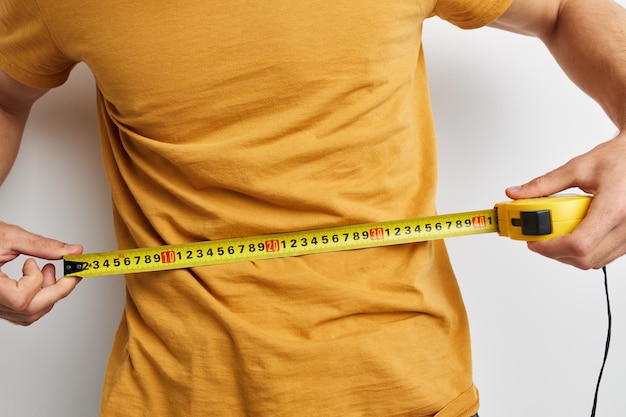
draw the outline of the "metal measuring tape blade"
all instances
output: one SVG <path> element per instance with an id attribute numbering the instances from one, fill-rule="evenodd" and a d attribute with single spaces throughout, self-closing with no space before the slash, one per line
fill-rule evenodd
<path id="1" fill-rule="evenodd" d="M 180 244 L 97 253 L 64 256 L 64 276 L 89 277 L 146 272 L 196 267 L 238 262 L 258 260 L 395 245 L 494 232 L 515 240 L 533 241 L 549 239 L 571 233 L 576 226 L 585 216 L 592 198 L 588 196 L 572 195 L 524 199 L 499 203 L 492 209 L 402 220 L 371 223 L 249 237 Z"/>

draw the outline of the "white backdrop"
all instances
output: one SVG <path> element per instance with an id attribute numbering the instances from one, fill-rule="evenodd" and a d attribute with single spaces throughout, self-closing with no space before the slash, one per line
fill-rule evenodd
<path id="1" fill-rule="evenodd" d="M 616 130 L 597 105 L 567 81 L 539 41 L 490 29 L 464 32 L 433 18 L 425 26 L 425 41 L 439 141 L 440 163 L 439 211 L 443 213 L 488 208 L 505 197 L 503 188 L 530 180 L 613 136 Z M 482 395 L 481 417 L 564 416 L 588 416 L 604 349 L 607 322 L 601 271 L 580 271 L 530 253 L 523 244 L 489 234 L 448 240 L 448 246 L 464 294 L 472 326 L 476 380 Z M 109 192 L 103 172 L 96 126 L 93 78 L 83 65 L 76 68 L 67 84 L 43 97 L 35 106 L 16 165 L 0 191 L 0 218 L 38 233 L 85 246 L 87 252 L 114 249 Z M 57 305 L 53 312 L 28 329 L 0 322 L 0 417 L 82 417 L 97 416 L 104 370 L 123 303 L 124 291 L 121 277 L 85 279 L 71 296 Z M 626 260 L 619 260 L 608 266 L 614 323 L 611 351 L 600 393 L 598 417 L 623 417 L 626 413 L 626 396 L 622 395 L 626 380 Z M 2 269 L 18 277 L 21 261 Z"/>

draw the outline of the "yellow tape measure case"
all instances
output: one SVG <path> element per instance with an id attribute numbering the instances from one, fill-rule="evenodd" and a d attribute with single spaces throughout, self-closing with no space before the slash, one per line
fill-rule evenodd
<path id="1" fill-rule="evenodd" d="M 515 240 L 534 241 L 546 240 L 571 233 L 585 216 L 593 197 L 577 195 L 573 196 L 560 195 L 547 197 L 517 200 L 495 204 L 498 221 L 498 232 L 500 236 L 505 236 Z"/>

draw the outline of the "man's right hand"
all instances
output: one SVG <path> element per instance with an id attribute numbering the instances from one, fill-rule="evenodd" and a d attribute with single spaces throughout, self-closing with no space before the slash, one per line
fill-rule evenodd
<path id="1" fill-rule="evenodd" d="M 20 325 L 27 326 L 33 323 L 50 311 L 57 302 L 70 294 L 81 279 L 74 277 L 65 277 L 57 280 L 54 265 L 46 264 L 41 270 L 35 260 L 30 258 L 25 261 L 22 270 L 23 277 L 14 280 L 0 271 L 0 318 Z M 33 234 L 17 226 L 0 222 L 0 268 L 20 255 L 25 255 L 50 260 L 57 260 L 66 255 L 82 253 L 83 248 L 78 245 L 68 245 L 62 242 Z"/>

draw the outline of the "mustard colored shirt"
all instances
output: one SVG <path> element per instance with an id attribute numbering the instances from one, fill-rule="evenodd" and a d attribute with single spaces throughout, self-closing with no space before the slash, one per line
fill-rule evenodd
<path id="1" fill-rule="evenodd" d="M 4 0 L 0 6 L 0 67 L 17 80 L 37 88 L 62 85 L 75 64 L 84 61 L 95 75 L 104 162 L 111 186 L 115 226 L 120 248 L 151 246 L 425 216 L 435 214 L 436 146 L 421 39 L 422 21 L 435 14 L 465 29 L 485 25 L 506 10 L 511 0 L 319 0 L 211 1 L 117 0 Z M 101 417 L 260 416 L 292 417 L 411 416 L 468 417 L 478 410 L 478 395 L 472 381 L 470 342 L 466 312 L 442 241 L 127 276 L 127 302 L 109 362 L 102 399 Z"/>

